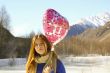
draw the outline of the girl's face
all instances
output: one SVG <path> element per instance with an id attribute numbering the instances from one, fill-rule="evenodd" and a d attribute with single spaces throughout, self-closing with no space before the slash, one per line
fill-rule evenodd
<path id="1" fill-rule="evenodd" d="M 38 37 L 35 41 L 35 50 L 38 54 L 43 55 L 45 55 L 47 52 L 47 46 L 44 40 L 41 40 L 43 39 L 39 37 L 39 39 Z"/>

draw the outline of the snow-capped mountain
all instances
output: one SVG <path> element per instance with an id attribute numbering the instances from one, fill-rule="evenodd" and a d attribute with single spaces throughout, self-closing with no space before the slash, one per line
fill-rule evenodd
<path id="1" fill-rule="evenodd" d="M 96 16 L 92 16 L 85 18 L 86 20 L 90 22 L 97 27 L 102 26 L 107 22 L 110 21 L 110 13 L 106 12 L 104 13 L 99 14 Z"/>
<path id="2" fill-rule="evenodd" d="M 97 27 L 102 26 L 109 21 L 110 21 L 110 13 L 108 12 L 104 12 L 106 13 L 102 13 L 95 16 L 91 16 L 83 18 L 77 21 L 74 25 L 70 26 L 70 29 L 67 35 L 68 36 L 77 35 L 81 33 L 87 29 L 90 28 L 99 28 Z"/>

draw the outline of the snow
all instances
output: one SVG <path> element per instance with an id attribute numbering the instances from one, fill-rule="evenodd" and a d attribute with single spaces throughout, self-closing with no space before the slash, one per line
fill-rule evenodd
<path id="1" fill-rule="evenodd" d="M 102 26 L 107 22 L 110 20 L 110 13 L 108 12 L 104 12 L 106 13 L 101 13 L 95 16 L 91 16 L 86 18 L 86 19 L 94 24 L 96 25 L 94 26 L 98 26 L 96 27 L 101 26 Z"/>
<path id="2" fill-rule="evenodd" d="M 60 58 L 64 64 L 64 65 L 66 69 L 66 73 L 110 73 L 110 56 L 93 56 L 81 57 L 77 57 L 70 56 L 66 57 Z M 0 73 L 16 73 L 14 72 L 19 73 L 25 73 L 25 65 L 26 59 L 24 58 L 19 58 L 15 59 L 0 59 Z M 13 60 L 15 65 L 10 65 L 10 61 L 12 62 Z"/>
<path id="3" fill-rule="evenodd" d="M 104 26 L 104 24 L 108 22 L 110 19 L 110 13 L 109 12 L 105 12 L 103 13 L 98 14 L 95 16 L 89 16 L 81 19 L 76 22 L 75 24 L 84 24 L 88 25 L 92 27 L 95 27 Z"/>

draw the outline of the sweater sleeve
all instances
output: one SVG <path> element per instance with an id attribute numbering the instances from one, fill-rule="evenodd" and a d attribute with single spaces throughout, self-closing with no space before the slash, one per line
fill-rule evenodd
<path id="1" fill-rule="evenodd" d="M 65 68 L 62 62 L 58 59 L 57 62 L 57 71 L 55 72 L 60 73 L 66 73 Z"/>

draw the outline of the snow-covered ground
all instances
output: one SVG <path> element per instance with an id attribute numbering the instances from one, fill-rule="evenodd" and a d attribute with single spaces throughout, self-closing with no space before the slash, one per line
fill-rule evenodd
<path id="1" fill-rule="evenodd" d="M 65 66 L 66 70 L 67 73 L 110 73 L 110 56 L 97 56 L 93 57 L 95 56 L 87 57 L 76 57 L 68 56 L 70 57 L 61 58 L 61 59 L 63 62 Z M 14 72 L 19 73 L 25 73 L 25 65 L 26 59 L 24 58 L 19 58 L 15 59 L 0 59 L 0 73 L 16 73 Z M 14 64 L 16 65 L 13 65 Z"/>

